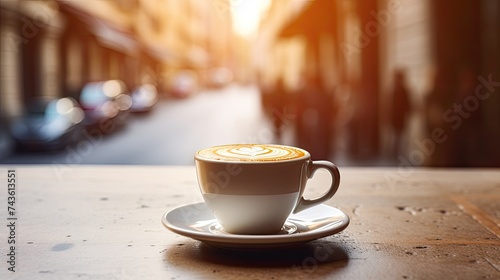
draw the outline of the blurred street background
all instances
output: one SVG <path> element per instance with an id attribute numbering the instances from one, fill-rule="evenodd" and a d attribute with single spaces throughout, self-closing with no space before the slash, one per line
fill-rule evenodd
<path id="1" fill-rule="evenodd" d="M 0 164 L 147 164 L 192 165 L 195 151 L 209 146 L 231 143 L 277 143 L 299 146 L 310 151 L 314 159 L 330 159 L 341 165 L 372 165 L 459 167 L 500 167 L 500 2 L 494 0 L 178 0 L 0 0 Z"/>
<path id="2" fill-rule="evenodd" d="M 6 159 L 4 163 L 45 163 L 66 165 L 71 164 L 101 163 L 106 164 L 154 164 L 187 165 L 193 164 L 195 152 L 205 146 L 217 145 L 224 142 L 237 143 L 273 142 L 274 138 L 269 122 L 260 109 L 258 92 L 256 88 L 236 86 L 229 86 L 221 90 L 200 92 L 188 101 L 182 100 L 161 100 L 156 104 L 155 109 L 146 115 L 126 115 L 127 125 L 122 127 L 115 127 L 116 131 L 106 134 L 101 134 L 95 130 L 84 135 L 81 140 L 71 145 L 67 145 L 64 149 L 47 152 L 20 152 Z M 224 105 L 224 109 L 219 108 Z"/>

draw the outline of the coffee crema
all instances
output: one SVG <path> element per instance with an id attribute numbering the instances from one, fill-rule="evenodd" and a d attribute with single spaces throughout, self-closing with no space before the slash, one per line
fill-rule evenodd
<path id="1" fill-rule="evenodd" d="M 223 145 L 204 149 L 197 152 L 197 156 L 202 159 L 244 162 L 268 162 L 292 160 L 305 156 L 307 154 L 303 150 L 287 146 L 264 144 L 234 144 L 230 145 Z"/>

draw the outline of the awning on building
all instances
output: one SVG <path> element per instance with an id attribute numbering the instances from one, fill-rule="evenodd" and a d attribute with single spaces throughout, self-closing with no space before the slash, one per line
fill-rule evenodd
<path id="1" fill-rule="evenodd" d="M 169 50 L 165 47 L 161 46 L 158 44 L 153 45 L 149 44 L 142 44 L 142 48 L 145 53 L 152 58 L 160 62 L 167 63 L 167 62 L 171 62 L 179 60 L 179 58 L 176 54 Z"/>
<path id="2" fill-rule="evenodd" d="M 86 11 L 65 2 L 59 2 L 61 11 L 74 16 L 86 25 L 89 31 L 98 39 L 100 43 L 109 48 L 131 55 L 137 54 L 140 51 L 139 44 L 136 40 L 134 34 L 129 30 L 123 27 L 92 15 Z"/>

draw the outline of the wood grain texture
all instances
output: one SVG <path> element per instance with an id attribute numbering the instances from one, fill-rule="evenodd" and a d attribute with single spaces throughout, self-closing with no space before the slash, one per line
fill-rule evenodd
<path id="1" fill-rule="evenodd" d="M 2 225 L 1 237 L 0 279 L 291 279 L 500 279 L 500 240 L 498 232 L 500 216 L 500 170 L 407 169 L 389 168 L 340 168 L 342 178 L 339 192 L 327 203 L 346 212 L 351 217 L 351 223 L 345 231 L 295 248 L 260 252 L 239 252 L 216 249 L 191 239 L 173 233 L 164 228 L 160 221 L 162 214 L 177 206 L 201 201 L 194 167 L 140 166 L 0 166 L 0 186 L 6 190 L 7 169 L 16 169 L 18 178 L 17 209 L 18 213 L 17 244 L 17 264 L 15 273 L 8 272 L 5 264 L 6 234 Z M 329 177 L 319 171 L 307 187 L 306 196 L 320 196 Z M 6 211 L 0 211 L 2 221 L 6 221 Z M 6 204 L 5 195 L 1 195 L 2 209 Z"/>

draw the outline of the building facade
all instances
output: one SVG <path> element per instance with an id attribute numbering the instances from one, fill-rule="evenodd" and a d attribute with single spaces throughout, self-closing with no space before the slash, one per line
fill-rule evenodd
<path id="1" fill-rule="evenodd" d="M 342 124 L 342 130 L 336 132 L 346 138 L 345 146 L 352 155 L 368 159 L 374 156 L 388 156 L 394 144 L 391 114 L 401 104 L 392 104 L 396 73 L 404 73 L 406 89 L 410 105 L 405 114 L 407 118 L 402 148 L 395 155 L 400 164 L 447 166 L 484 166 L 499 165 L 500 149 L 497 143 L 500 138 L 498 126 L 500 122 L 498 95 L 484 93 L 488 98 L 479 102 L 474 93 L 475 88 L 482 87 L 481 81 L 500 81 L 499 59 L 500 47 L 498 20 L 500 16 L 500 4 L 495 0 L 439 1 L 383 0 L 343 1 L 339 0 L 296 1 L 275 0 L 261 26 L 262 33 L 257 44 L 260 53 L 265 53 L 267 58 L 259 60 L 257 67 L 264 84 L 273 82 L 282 76 L 293 89 L 293 80 L 299 80 L 312 68 L 320 69 L 324 83 L 336 90 L 330 101 L 340 106 L 334 121 Z M 432 128 L 442 128 L 450 138 L 445 145 L 437 145 L 433 152 L 423 151 L 421 142 L 432 138 Z M 330 23 L 313 26 L 322 17 L 331 19 Z M 317 49 L 313 60 L 308 50 L 312 45 Z M 430 118 L 433 110 L 438 111 L 435 125 Z M 319 30 L 323 31 L 318 40 L 310 37 Z M 456 112 L 460 106 L 470 108 L 468 112 Z M 289 65 L 297 66 L 303 70 L 291 71 Z M 470 154 L 460 160 L 457 154 Z"/>

